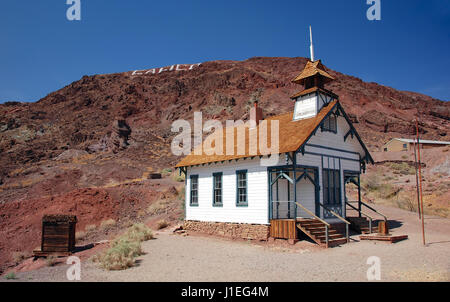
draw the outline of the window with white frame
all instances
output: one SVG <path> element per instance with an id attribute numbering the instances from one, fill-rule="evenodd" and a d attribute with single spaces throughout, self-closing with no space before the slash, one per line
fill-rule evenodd
<path id="1" fill-rule="evenodd" d="M 238 206 L 248 206 L 247 183 L 248 185 L 247 178 L 247 170 L 240 170 L 236 172 L 237 185 L 236 204 Z"/>
<path id="2" fill-rule="evenodd" d="M 222 173 L 214 173 L 213 176 L 213 206 L 221 206 L 223 205 L 222 200 Z"/>
<path id="3" fill-rule="evenodd" d="M 193 206 L 198 206 L 198 175 L 191 175 L 190 178 L 190 205 Z"/>

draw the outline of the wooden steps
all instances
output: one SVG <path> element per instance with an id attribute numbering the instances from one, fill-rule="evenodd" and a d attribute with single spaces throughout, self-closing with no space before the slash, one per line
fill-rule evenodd
<path id="1" fill-rule="evenodd" d="M 318 220 L 314 219 L 302 219 L 297 221 L 297 226 L 301 231 L 315 242 L 321 246 L 326 246 L 326 231 L 325 224 Z M 347 243 L 347 238 L 331 226 L 328 231 L 328 247 L 336 246 Z"/>
<path id="2" fill-rule="evenodd" d="M 395 243 L 403 240 L 408 239 L 408 235 L 387 235 L 374 234 L 370 235 L 361 235 L 360 238 L 362 240 L 368 240 L 383 241 L 391 243 Z"/>
<path id="3" fill-rule="evenodd" d="M 346 219 L 351 223 L 350 227 L 355 231 L 362 234 L 370 234 L 369 221 L 366 217 L 347 217 Z M 376 233 L 377 232 L 378 222 L 376 221 L 372 221 L 372 233 Z"/>

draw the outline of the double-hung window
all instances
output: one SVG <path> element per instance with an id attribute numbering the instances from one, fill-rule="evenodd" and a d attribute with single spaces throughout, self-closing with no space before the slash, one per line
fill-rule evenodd
<path id="1" fill-rule="evenodd" d="M 237 186 L 236 205 L 239 206 L 248 206 L 247 185 L 247 171 L 245 170 L 236 171 Z"/>
<path id="2" fill-rule="evenodd" d="M 323 188 L 323 200 L 325 205 L 341 205 L 341 198 L 340 171 L 338 170 L 324 169 L 322 170 Z"/>
<path id="3" fill-rule="evenodd" d="M 213 206 L 221 206 L 223 205 L 222 198 L 223 194 L 222 193 L 222 173 L 214 173 L 213 176 Z"/>
<path id="4" fill-rule="evenodd" d="M 198 206 L 198 175 L 191 175 L 190 178 L 190 206 Z"/>

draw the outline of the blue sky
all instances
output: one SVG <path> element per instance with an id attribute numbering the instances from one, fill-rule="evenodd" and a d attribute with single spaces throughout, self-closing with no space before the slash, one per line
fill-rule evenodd
<path id="1" fill-rule="evenodd" d="M 448 0 L 381 0 L 381 21 L 368 21 L 366 17 L 368 6 L 365 0 L 297 0 L 293 1 L 237 0 L 218 1 L 188 0 L 180 1 L 104 0 L 81 0 L 81 21 L 68 21 L 66 17 L 67 0 L 2 0 L 0 4 L 0 102 L 12 100 L 35 101 L 85 75 L 119 72 L 184 63 L 194 63 L 222 59 L 242 60 L 255 56 L 309 56 L 308 25 L 313 25 L 316 58 L 320 58 L 329 68 L 401 90 L 417 91 L 444 100 L 450 100 L 450 6 Z"/>

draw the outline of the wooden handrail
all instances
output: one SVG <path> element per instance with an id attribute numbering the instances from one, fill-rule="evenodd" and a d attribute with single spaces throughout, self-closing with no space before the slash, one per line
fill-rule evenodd
<path id="1" fill-rule="evenodd" d="M 345 203 L 349 206 L 355 210 L 359 212 L 363 215 L 370 219 L 372 219 L 374 218 L 370 216 L 366 213 L 362 211 L 359 211 L 358 208 L 357 208 L 349 203 L 349 202 L 346 201 Z"/>
<path id="2" fill-rule="evenodd" d="M 345 219 L 327 207 L 321 203 L 319 201 L 319 205 L 323 207 L 323 208 L 331 213 L 339 219 L 345 223 L 349 225 L 352 224 Z"/>
<path id="3" fill-rule="evenodd" d="M 300 207 L 306 212 L 315 218 L 323 223 L 327 226 L 330 227 L 330 224 L 320 218 L 314 214 L 309 210 L 302 205 L 297 202 L 295 202 L 296 205 Z"/>
<path id="4" fill-rule="evenodd" d="M 385 221 L 387 222 L 387 218 L 386 216 L 375 209 L 368 205 L 362 201 L 360 201 L 360 203 L 368 208 L 381 216 L 383 216 Z"/>

